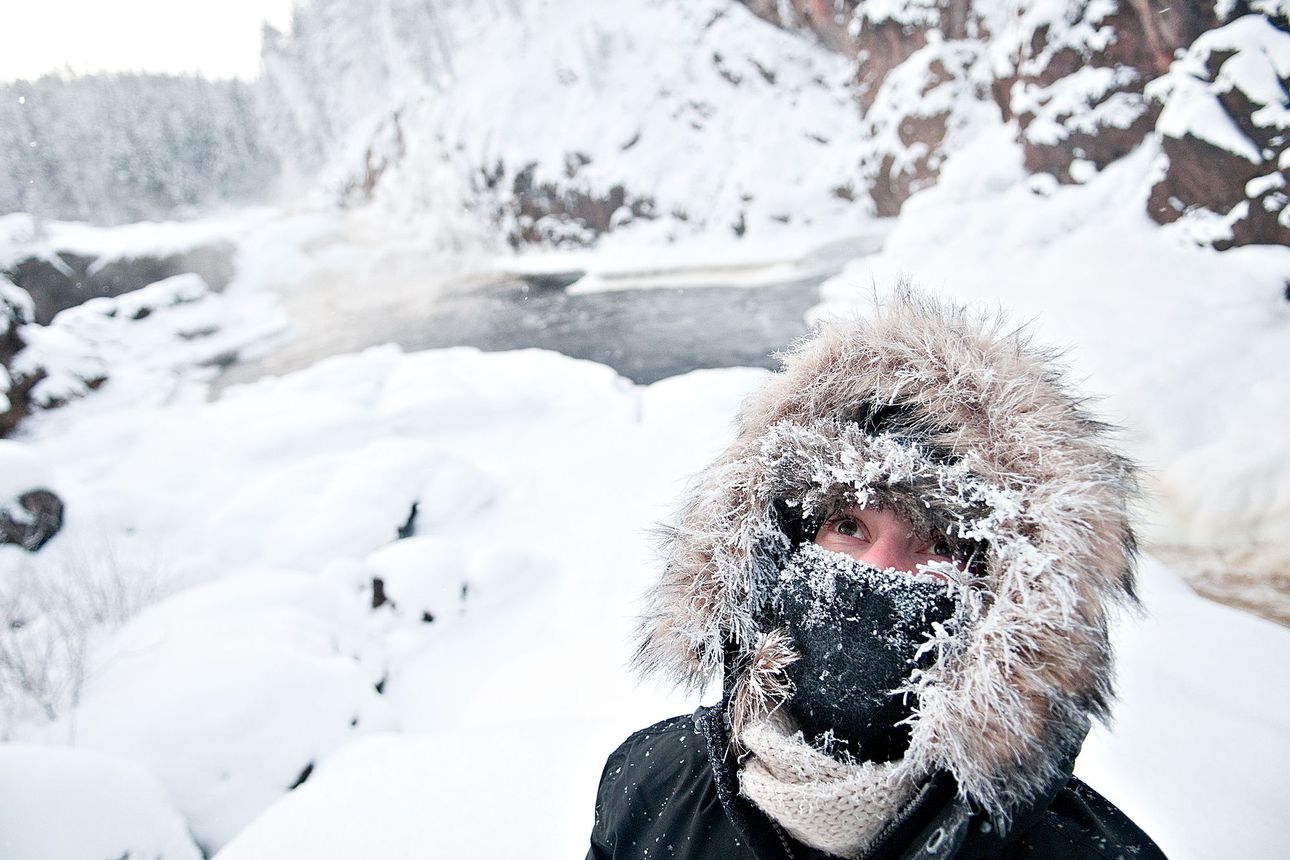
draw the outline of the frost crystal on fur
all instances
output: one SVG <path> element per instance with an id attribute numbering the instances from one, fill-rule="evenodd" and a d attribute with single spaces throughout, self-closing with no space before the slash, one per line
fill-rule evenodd
<path id="1" fill-rule="evenodd" d="M 940 768 L 954 774 L 963 793 L 1003 821 L 1055 777 L 1086 734 L 1091 718 L 1106 718 L 1112 693 L 1108 616 L 1115 605 L 1131 600 L 1135 547 L 1126 504 L 1134 489 L 1132 466 L 1107 444 L 1108 428 L 1091 417 L 1068 389 L 1053 356 L 1031 346 L 1024 334 L 902 288 L 867 319 L 831 322 L 785 355 L 782 371 L 744 405 L 735 442 L 692 482 L 677 518 L 662 531 L 664 569 L 641 618 L 637 667 L 687 685 L 700 685 L 725 670 L 734 719 L 762 716 L 788 695 L 778 672 L 794 655 L 776 631 L 764 629 L 766 597 L 793 545 L 791 522 L 798 521 L 798 540 L 807 539 L 821 520 L 847 504 L 889 507 L 919 528 L 946 535 L 972 556 L 957 584 L 959 613 L 924 646 L 936 660 L 910 680 L 919 703 L 902 769 L 918 778 Z"/>

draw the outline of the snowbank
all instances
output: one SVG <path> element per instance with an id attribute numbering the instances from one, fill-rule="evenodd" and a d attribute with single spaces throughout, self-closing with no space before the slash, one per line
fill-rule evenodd
<path id="1" fill-rule="evenodd" d="M 1281 856 L 1290 837 L 1283 820 L 1290 803 L 1290 782 L 1284 778 L 1284 763 L 1290 759 L 1290 687 L 1278 681 L 1290 656 L 1290 629 L 1197 597 L 1178 576 L 1148 556 L 1141 567 L 1140 593 L 1149 615 L 1143 620 L 1123 620 L 1117 631 L 1119 694 L 1112 727 L 1097 727 L 1086 743 L 1075 772 L 1127 812 L 1173 858 L 1251 857 L 1270 858 Z"/>
<path id="2" fill-rule="evenodd" d="M 4 510 L 15 503 L 16 498 L 26 492 L 36 489 L 53 489 L 56 485 L 54 470 L 34 453 L 29 446 L 17 441 L 8 439 L 0 439 L 0 510 Z"/>
<path id="3" fill-rule="evenodd" d="M 219 847 L 306 774 L 308 768 L 356 734 L 393 727 L 395 721 L 373 688 L 382 667 L 363 662 L 361 601 L 344 601 L 345 592 L 314 576 L 261 569 L 241 572 L 209 585 L 188 589 L 145 610 L 96 653 L 97 661 L 72 715 L 45 731 L 47 736 L 145 763 L 163 781 L 202 847 Z"/>
<path id="4" fill-rule="evenodd" d="M 538 715 L 506 727 L 411 736 L 379 735 L 354 744 L 330 760 L 314 779 L 270 810 L 216 856 L 220 860 L 263 860 L 292 857 L 344 860 L 367 856 L 401 860 L 432 856 L 575 857 L 585 854 L 590 828 L 590 805 L 605 755 L 622 738 L 611 738 L 593 724 L 567 720 L 555 722 Z"/>
<path id="5" fill-rule="evenodd" d="M 87 620 L 90 663 L 76 707 L 53 725 L 19 724 L 12 734 L 112 752 L 145 763 L 159 774 L 204 849 L 217 850 L 260 812 L 355 737 L 380 728 L 454 735 L 481 727 L 515 734 L 516 702 L 525 715 L 578 718 L 595 741 L 580 752 L 590 762 L 642 717 L 661 718 L 683 703 L 670 695 L 635 690 L 624 671 L 632 601 L 650 570 L 642 526 L 662 516 L 680 478 L 697 469 L 722 441 L 735 404 L 764 371 L 706 371 L 640 390 L 604 367 L 540 351 L 488 354 L 466 348 L 405 355 L 388 347 L 325 361 L 306 371 L 228 390 L 224 398 L 110 409 L 90 397 L 43 417 L 27 443 L 33 455 L 59 462 L 69 512 L 64 534 L 26 568 L 1 555 L 0 578 L 13 585 L 34 574 L 70 584 L 102 564 L 132 572 L 113 581 L 129 589 L 134 566 L 149 567 L 164 598 L 110 636 Z M 598 764 L 568 790 L 593 791 Z M 102 534 L 112 535 L 108 552 L 84 553 Z M 387 601 L 374 610 L 377 578 Z M 543 813 L 557 821 L 561 805 Z"/>
<path id="6" fill-rule="evenodd" d="M 161 784 L 151 772 L 133 761 L 97 753 L 51 747 L 13 744 L 0 746 L 0 853 L 8 860 L 101 860 L 105 858 L 144 857 L 154 860 L 199 860 L 202 856 Z"/>

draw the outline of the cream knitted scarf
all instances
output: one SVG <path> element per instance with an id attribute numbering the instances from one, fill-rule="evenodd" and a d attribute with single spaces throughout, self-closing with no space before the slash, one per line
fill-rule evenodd
<path id="1" fill-rule="evenodd" d="M 913 781 L 893 775 L 899 762 L 849 764 L 838 761 L 809 745 L 787 716 L 772 714 L 770 718 L 745 725 L 741 739 L 750 753 L 740 767 L 740 792 L 800 842 L 839 857 L 852 858 L 859 856 L 887 822 L 914 793 Z"/>

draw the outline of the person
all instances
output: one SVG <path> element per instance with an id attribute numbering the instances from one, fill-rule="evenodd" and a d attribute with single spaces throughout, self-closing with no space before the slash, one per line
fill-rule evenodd
<path id="1" fill-rule="evenodd" d="M 637 670 L 698 689 L 721 677 L 721 703 L 637 731 L 609 756 L 599 788 L 588 858 L 1102 858 L 1163 856 L 1149 837 L 1113 805 L 1072 775 L 1073 763 L 1093 719 L 1107 719 L 1112 693 L 1111 613 L 1134 602 L 1135 545 L 1128 505 L 1135 488 L 1134 467 L 1108 443 L 1111 428 L 1092 417 L 1070 390 L 1054 357 L 996 318 L 973 314 L 903 286 L 864 319 L 829 322 L 783 356 L 783 368 L 743 404 L 733 443 L 691 483 L 675 521 L 661 530 L 663 574 L 646 596 L 636 659 Z"/>

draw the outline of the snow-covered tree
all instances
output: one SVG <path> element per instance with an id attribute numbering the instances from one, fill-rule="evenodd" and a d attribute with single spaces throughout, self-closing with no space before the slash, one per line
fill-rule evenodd
<path id="1" fill-rule="evenodd" d="M 238 81 L 213 81 L 191 76 L 115 74 L 78 77 L 46 76 L 33 82 L 21 81 L 0 87 L 0 212 L 26 211 L 49 217 L 110 223 L 162 217 L 223 201 L 240 201 L 262 197 L 277 173 L 276 159 L 264 146 L 249 87 Z"/>

